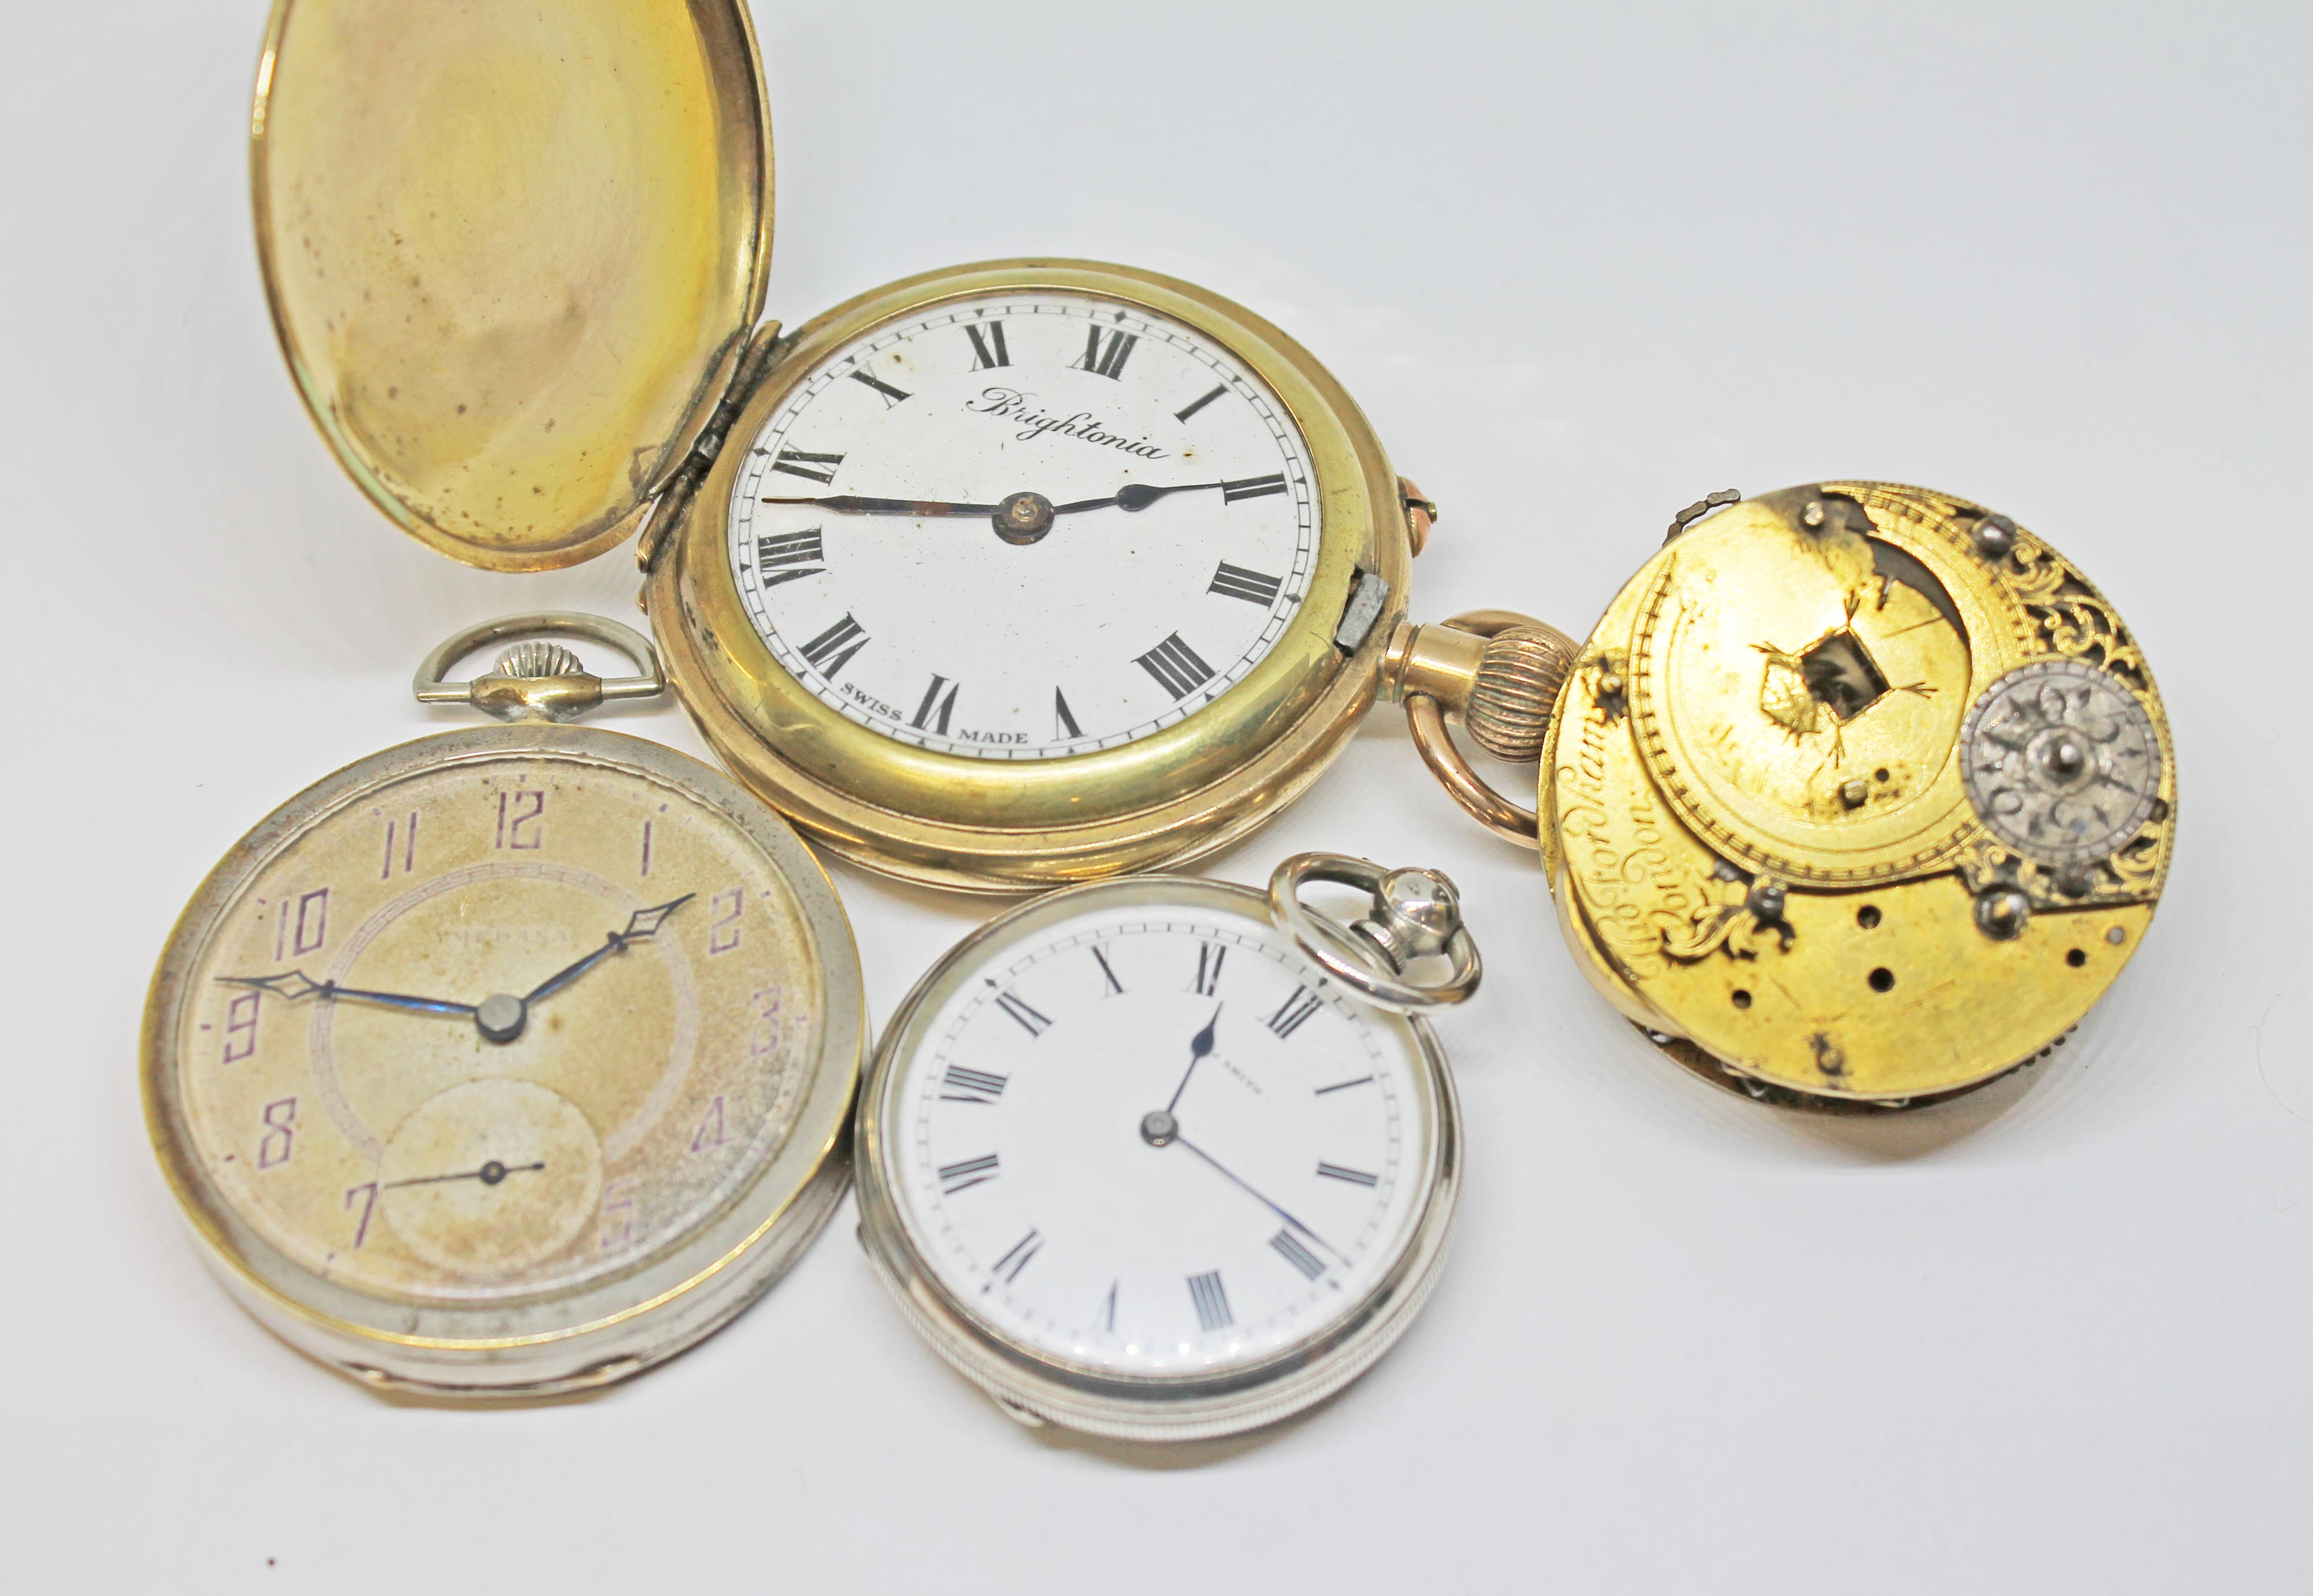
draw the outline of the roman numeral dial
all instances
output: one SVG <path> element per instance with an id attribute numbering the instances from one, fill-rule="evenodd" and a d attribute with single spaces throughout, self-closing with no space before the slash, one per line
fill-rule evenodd
<path id="1" fill-rule="evenodd" d="M 946 1297 L 992 1335 L 1077 1366 L 1165 1378 L 1258 1364 L 1306 1339 L 1322 1340 L 1387 1286 L 1442 1165 L 1438 1078 L 1418 1034 L 1400 1021 L 1335 998 L 1328 978 L 1247 894 L 1241 909 L 1175 903 L 1178 884 L 1142 878 L 1051 897 L 994 925 L 964 944 L 892 1021 L 883 1077 L 861 1108 L 877 1129 L 862 1187 L 890 1171 L 901 1223 Z M 1193 888 L 1236 904 L 1235 889 Z"/>
<path id="2" fill-rule="evenodd" d="M 808 697 L 793 713 L 836 717 L 911 750 L 989 764 L 1101 759 L 1227 704 L 1233 746 L 1260 747 L 1308 697 L 1294 674 L 1259 669 L 1289 637 L 1297 659 L 1324 653 L 1348 596 L 1322 558 L 1326 501 L 1300 418 L 1271 388 L 1271 353 L 1242 354 L 1206 326 L 1111 297 L 1043 287 L 923 303 L 776 369 L 757 393 L 727 507 L 729 574 L 767 662 L 743 634 L 720 641 L 749 673 L 781 671 Z M 856 760 L 811 768 L 847 794 L 874 785 Z M 958 779 L 1002 784 L 992 771 Z"/>

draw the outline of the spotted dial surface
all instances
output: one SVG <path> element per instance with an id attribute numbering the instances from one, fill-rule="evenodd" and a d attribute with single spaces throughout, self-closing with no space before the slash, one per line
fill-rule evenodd
<path id="1" fill-rule="evenodd" d="M 805 927 L 784 877 L 738 827 L 677 785 L 594 759 L 531 753 L 443 764 L 365 791 L 308 823 L 254 873 L 194 958 L 174 1067 L 196 1155 L 227 1206 L 270 1245 L 321 1277 L 390 1300 L 448 1304 L 510 1302 L 602 1279 L 644 1262 L 711 1219 L 754 1179 L 792 1131 L 820 1048 Z"/>
<path id="2" fill-rule="evenodd" d="M 1285 406 L 1227 347 L 1181 321 L 1092 297 L 1043 292 L 954 302 L 880 327 L 829 357 L 796 386 L 750 443 L 733 490 L 727 555 L 746 613 L 780 665 L 843 716 L 908 745 L 984 759 L 1045 759 L 1119 747 L 1181 722 L 1244 679 L 1271 651 L 1306 594 L 1321 531 L 1307 448 Z"/>
<path id="3" fill-rule="evenodd" d="M 1068 1364 L 1125 1376 L 1195 1375 L 1253 1363 L 1341 1322 L 1403 1257 L 1434 1174 L 1437 1099 L 1412 1027 L 1353 1003 L 1268 924 L 1246 915 L 1144 906 L 1124 911 L 1095 909 L 981 948 L 928 1022 L 884 1100 L 886 1158 L 903 1227 L 951 1296 L 1000 1335 Z"/>

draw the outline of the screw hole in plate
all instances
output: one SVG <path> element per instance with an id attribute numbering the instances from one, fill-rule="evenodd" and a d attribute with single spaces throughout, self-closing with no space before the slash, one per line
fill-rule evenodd
<path id="1" fill-rule="evenodd" d="M 1740 1010 L 1746 1010 L 1752 1004 L 1752 995 L 1748 990 L 1737 988 L 1731 993 L 1731 999 L 1735 1007 Z"/>
<path id="2" fill-rule="evenodd" d="M 1866 905 L 1857 912 L 1857 924 L 1860 928 L 1868 931 L 1878 928 L 1882 919 L 1881 911 L 1875 906 Z"/>
<path id="3" fill-rule="evenodd" d="M 1895 983 L 1895 978 L 1891 970 L 1883 966 L 1871 970 L 1867 978 L 1869 986 L 1876 992 L 1885 993 L 1892 989 Z"/>
<path id="4" fill-rule="evenodd" d="M 2066 955 L 2066 962 L 2070 967 L 2076 969 L 2084 967 L 2088 960 L 2086 952 L 2080 949 L 2075 948 L 2069 951 Z"/>

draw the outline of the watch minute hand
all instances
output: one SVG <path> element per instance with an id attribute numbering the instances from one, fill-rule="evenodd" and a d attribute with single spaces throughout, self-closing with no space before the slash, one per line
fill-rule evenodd
<path id="1" fill-rule="evenodd" d="M 1348 1261 L 1344 1256 L 1290 1213 L 1251 1186 L 1184 1136 L 1175 1135 L 1174 1140 L 1281 1218 L 1288 1225 L 1310 1240 L 1344 1263 Z"/>
<path id="2" fill-rule="evenodd" d="M 853 495 L 836 495 L 822 497 L 767 496 L 760 501 L 767 504 L 815 506 L 840 513 L 904 515 L 928 517 L 991 517 L 1004 509 L 1001 504 L 925 501 Z"/>
<path id="3" fill-rule="evenodd" d="M 279 974 L 263 977 L 218 977 L 220 981 L 272 994 L 292 1003 L 312 996 L 330 1000 L 347 1000 L 427 1013 L 471 1015 L 475 1012 L 472 1004 L 427 997 L 347 987 L 331 981 L 314 982 L 297 969 Z"/>
<path id="4" fill-rule="evenodd" d="M 675 900 L 633 912 L 625 929 L 608 933 L 603 944 L 549 978 L 523 996 L 521 1003 L 526 1007 L 576 980 L 592 967 L 611 954 L 623 951 L 628 943 L 649 939 L 675 910 L 696 896 L 688 892 Z"/>

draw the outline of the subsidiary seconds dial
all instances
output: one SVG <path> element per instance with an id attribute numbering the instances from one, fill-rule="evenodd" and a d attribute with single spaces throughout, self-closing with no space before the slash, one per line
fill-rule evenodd
<path id="1" fill-rule="evenodd" d="M 1088 296 L 1044 292 L 955 302 L 879 327 L 827 359 L 792 391 L 752 441 L 734 485 L 727 553 L 748 615 L 778 662 L 820 699 L 850 719 L 906 744 L 984 759 L 1043 759 L 1121 746 L 1182 721 L 1248 676 L 1269 653 L 1300 606 L 1317 554 L 1319 530 L 1307 447 L 1281 403 L 1227 347 L 1180 322 Z"/>

